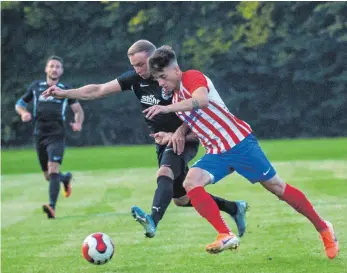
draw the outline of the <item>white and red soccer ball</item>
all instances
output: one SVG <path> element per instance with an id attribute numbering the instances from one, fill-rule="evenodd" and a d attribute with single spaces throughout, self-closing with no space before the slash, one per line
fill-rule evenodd
<path id="1" fill-rule="evenodd" d="M 89 262 L 98 265 L 104 264 L 111 260 L 113 256 L 114 252 L 114 244 L 111 238 L 106 234 L 99 232 L 91 234 L 87 236 L 82 245 L 82 253 L 85 259 Z"/>

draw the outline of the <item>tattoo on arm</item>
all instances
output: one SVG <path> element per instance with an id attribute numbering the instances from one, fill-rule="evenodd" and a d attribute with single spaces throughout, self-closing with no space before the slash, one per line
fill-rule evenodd
<path id="1" fill-rule="evenodd" d="M 193 109 L 196 110 L 200 108 L 199 103 L 197 100 L 193 99 L 192 102 Z"/>

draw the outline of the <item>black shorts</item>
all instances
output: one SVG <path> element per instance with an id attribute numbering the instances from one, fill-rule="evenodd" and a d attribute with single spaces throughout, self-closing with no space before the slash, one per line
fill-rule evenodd
<path id="1" fill-rule="evenodd" d="M 185 145 L 184 152 L 180 155 L 174 154 L 172 147 L 157 145 L 157 155 L 159 168 L 162 166 L 168 166 L 172 171 L 174 175 L 173 198 L 178 198 L 186 195 L 186 191 L 183 187 L 183 183 L 187 174 L 189 169 L 187 164 L 196 156 L 199 147 L 199 143 L 195 142 L 187 142 Z"/>
<path id="2" fill-rule="evenodd" d="M 36 149 L 38 157 L 41 167 L 42 171 L 46 172 L 48 169 L 48 162 L 55 162 L 61 164 L 62 164 L 65 147 L 65 138 L 61 136 L 49 136 L 45 137 L 37 137 L 36 140 Z"/>

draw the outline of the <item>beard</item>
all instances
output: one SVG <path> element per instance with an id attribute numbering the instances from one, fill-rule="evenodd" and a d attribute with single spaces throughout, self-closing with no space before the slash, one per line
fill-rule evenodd
<path id="1" fill-rule="evenodd" d="M 48 78 L 53 81 L 55 81 L 59 80 L 60 77 L 56 76 L 48 75 Z"/>

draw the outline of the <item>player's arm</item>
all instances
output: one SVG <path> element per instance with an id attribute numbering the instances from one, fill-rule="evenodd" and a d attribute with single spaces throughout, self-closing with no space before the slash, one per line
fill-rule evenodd
<path id="1" fill-rule="evenodd" d="M 170 142 L 173 135 L 173 133 L 166 132 L 160 131 L 160 132 L 153 134 L 149 135 L 152 136 L 154 138 L 156 143 L 160 145 L 170 145 Z M 188 142 L 194 142 L 199 140 L 197 136 L 192 132 L 190 132 L 186 135 L 185 136 L 185 141 Z"/>
<path id="2" fill-rule="evenodd" d="M 185 123 L 184 122 L 176 129 L 175 133 L 180 133 L 178 134 L 186 135 L 190 130 L 189 126 Z"/>
<path id="3" fill-rule="evenodd" d="M 198 88 L 192 92 L 192 98 L 176 103 L 166 106 L 168 112 L 173 112 L 190 111 L 205 108 L 207 107 L 209 103 L 208 94 L 208 89 L 205 87 L 200 87 Z"/>
<path id="4" fill-rule="evenodd" d="M 146 113 L 146 118 L 151 119 L 155 116 L 160 113 L 168 113 L 173 112 L 190 111 L 195 110 L 202 109 L 208 106 L 209 102 L 208 95 L 208 89 L 205 87 L 198 87 L 197 89 L 192 92 L 192 98 L 166 106 L 162 106 L 156 105 L 148 108 L 143 111 L 143 113 Z"/>
<path id="5" fill-rule="evenodd" d="M 24 114 L 25 114 L 29 113 L 27 109 L 27 103 L 21 98 L 18 100 L 17 101 L 15 105 L 15 109 L 17 113 L 21 116 Z"/>
<path id="6" fill-rule="evenodd" d="M 84 112 L 82 107 L 79 102 L 76 101 L 70 105 L 71 108 L 74 113 L 74 123 L 70 123 L 71 126 L 73 131 L 81 131 L 83 122 L 84 120 Z"/>
<path id="7" fill-rule="evenodd" d="M 117 79 L 108 82 L 103 84 L 91 84 L 75 89 L 63 90 L 56 86 L 52 86 L 46 90 L 43 94 L 44 97 L 55 96 L 53 97 L 60 98 L 78 99 L 85 100 L 92 100 L 100 98 L 109 95 L 117 93 L 122 91 L 121 87 Z"/>
<path id="8" fill-rule="evenodd" d="M 168 145 L 173 147 L 173 151 L 178 154 L 180 155 L 184 150 L 186 139 L 186 134 L 190 131 L 189 127 L 186 123 L 182 123 L 182 125 L 177 128 L 175 132 L 171 137 L 169 143 L 168 141 Z"/>
<path id="9" fill-rule="evenodd" d="M 27 122 L 31 120 L 31 114 L 27 109 L 27 103 L 29 103 L 33 98 L 33 94 L 31 88 L 31 86 L 34 84 L 31 84 L 23 96 L 19 99 L 17 101 L 15 105 L 15 109 L 18 114 L 20 115 L 23 122 Z"/>

